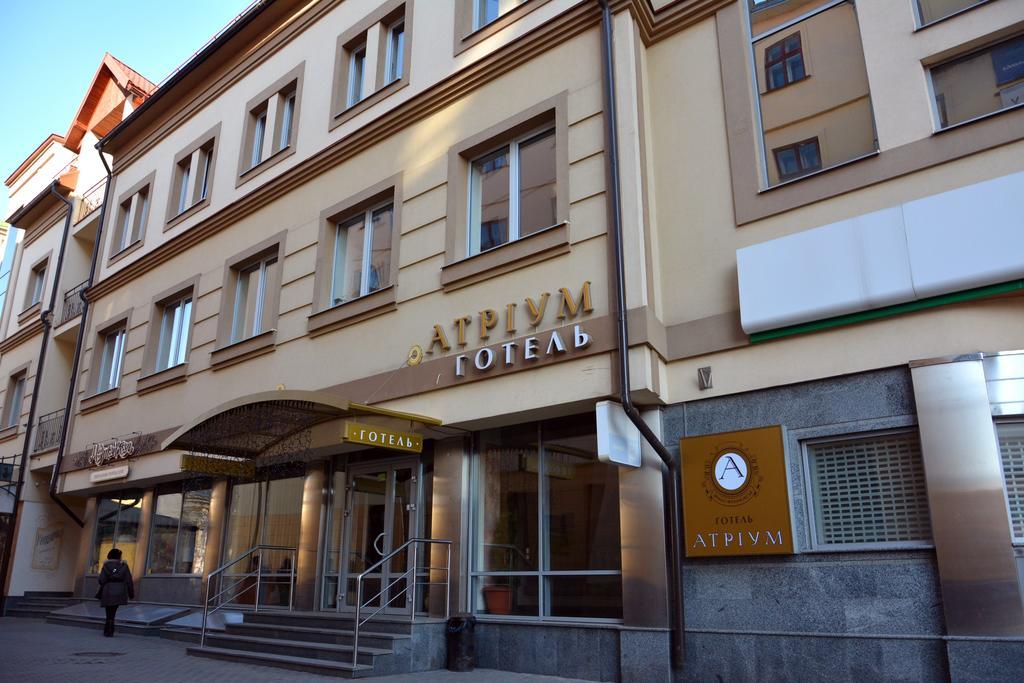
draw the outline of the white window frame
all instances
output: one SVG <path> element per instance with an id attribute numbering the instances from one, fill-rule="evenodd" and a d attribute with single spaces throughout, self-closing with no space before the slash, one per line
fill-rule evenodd
<path id="1" fill-rule="evenodd" d="M 907 541 L 852 543 L 826 543 L 819 541 L 817 531 L 817 521 L 814 503 L 815 490 L 812 476 L 811 449 L 815 446 L 836 442 L 883 438 L 887 436 L 906 435 L 911 434 L 919 437 L 916 427 L 910 428 L 902 428 L 864 432 L 849 433 L 819 438 L 810 438 L 800 442 L 805 491 L 805 504 L 811 552 L 848 552 L 886 550 L 901 550 L 934 549 L 933 541 Z"/>
<path id="2" fill-rule="evenodd" d="M 188 189 L 190 184 L 191 160 L 191 155 L 182 160 L 179 164 L 182 169 L 180 177 L 180 181 L 178 205 L 178 214 L 182 213 L 189 208 L 188 199 Z"/>
<path id="3" fill-rule="evenodd" d="M 484 251 L 496 249 L 516 241 L 520 239 L 520 194 L 521 186 L 519 150 L 522 145 L 549 133 L 554 136 L 557 144 L 557 130 L 553 124 L 547 124 L 516 137 L 509 141 L 496 145 L 484 153 L 477 155 L 469 161 L 467 218 L 467 229 L 468 235 L 466 256 L 472 256 L 481 253 L 480 244 L 480 215 L 481 211 L 479 177 L 476 170 L 477 161 L 507 147 L 509 159 L 509 234 L 506 242 Z M 558 178 L 556 173 L 555 181 L 557 186 Z M 556 163 L 558 151 L 556 146 Z"/>
<path id="4" fill-rule="evenodd" d="M 201 155 L 200 160 L 202 176 L 200 196 L 196 203 L 204 200 L 207 198 L 209 187 L 209 176 L 212 163 L 213 149 L 211 144 L 211 148 L 201 148 L 196 152 Z"/>
<path id="5" fill-rule="evenodd" d="M 350 107 L 360 102 L 364 97 L 367 57 L 367 43 L 364 42 L 352 49 L 349 57 L 348 90 L 346 97 L 347 106 Z M 359 64 L 358 75 L 358 83 L 355 77 L 357 64 Z"/>
<path id="6" fill-rule="evenodd" d="M 356 298 L 369 295 L 369 280 L 371 259 L 368 257 L 371 253 L 373 240 L 373 213 L 390 206 L 392 210 L 392 231 L 394 226 L 394 200 L 388 200 L 365 210 L 363 214 L 363 256 L 360 267 L 360 291 Z M 347 264 L 346 255 L 341 251 L 347 241 L 342 240 L 342 226 L 358 216 L 357 213 L 335 222 L 335 231 L 334 258 L 331 274 L 331 306 L 339 305 L 355 299 L 341 299 L 338 295 L 339 284 L 337 275 L 339 258 L 343 264 Z M 385 288 L 391 284 L 389 276 L 389 282 L 372 291 L 378 291 Z M 344 284 L 344 272 L 340 284 Z M 393 243 L 391 249 L 395 248 Z"/>
<path id="7" fill-rule="evenodd" d="M 162 305 L 155 371 L 159 372 L 187 362 L 188 348 L 190 336 L 190 324 L 193 301 L 192 292 Z"/>
<path id="8" fill-rule="evenodd" d="M 5 429 L 17 426 L 19 422 L 27 379 L 27 371 L 22 371 L 17 376 L 11 378 L 12 382 L 10 390 L 11 394 L 7 399 L 6 404 L 6 408 L 7 412 L 4 416 L 4 427 Z"/>
<path id="9" fill-rule="evenodd" d="M 265 134 L 268 113 L 265 108 L 263 111 L 255 115 L 255 120 L 253 130 L 253 135 L 250 158 L 250 168 L 257 166 L 263 160 L 263 142 Z"/>
<path id="10" fill-rule="evenodd" d="M 291 131 L 296 102 L 297 93 L 297 89 L 293 89 L 284 96 L 284 101 L 282 105 L 281 120 L 281 128 L 276 153 L 288 148 L 291 143 Z"/>
<path id="11" fill-rule="evenodd" d="M 485 27 L 496 21 L 513 9 L 519 5 L 530 0 L 498 0 L 498 11 L 495 17 L 487 21 L 483 21 L 484 18 L 481 12 L 482 5 L 489 0 L 473 0 L 473 30 L 475 31 Z"/>
<path id="12" fill-rule="evenodd" d="M 403 17 L 390 25 L 387 29 L 387 44 L 385 64 L 385 81 L 384 85 L 388 85 L 404 77 L 405 34 L 405 18 Z M 402 37 L 400 42 L 395 37 L 400 33 Z"/>
<path id="13" fill-rule="evenodd" d="M 32 287 L 29 308 L 41 303 L 43 298 L 45 288 L 46 276 L 48 261 L 44 262 L 31 270 L 31 285 Z"/>
<path id="14" fill-rule="evenodd" d="M 99 363 L 96 393 L 101 393 L 118 388 L 120 383 L 122 365 L 127 331 L 126 326 L 123 325 L 115 329 L 102 333 L 102 344 L 99 356 Z M 107 347 L 111 347 L 109 357 Z"/>
<path id="15" fill-rule="evenodd" d="M 236 343 L 256 336 L 265 332 L 262 328 L 267 286 L 268 269 L 278 262 L 278 254 L 274 253 L 246 266 L 237 269 L 237 275 L 235 285 L 235 294 L 231 330 L 231 343 Z M 243 297 L 243 283 L 247 282 L 244 276 L 255 268 L 259 272 L 256 291 L 253 295 L 256 297 L 251 331 L 242 329 L 239 334 L 239 325 L 245 323 L 245 310 L 248 299 L 250 293 L 246 290 Z"/>

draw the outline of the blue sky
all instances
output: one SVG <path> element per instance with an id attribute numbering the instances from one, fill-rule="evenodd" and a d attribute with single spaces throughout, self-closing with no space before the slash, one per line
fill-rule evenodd
<path id="1" fill-rule="evenodd" d="M 172 2 L 112 0 L 100 4 L 78 0 L 0 0 L 0 23 L 4 34 L 2 50 L 4 64 L 0 81 L 8 99 L 0 111 L 0 180 L 4 179 L 51 133 L 65 134 L 105 51 L 110 53 L 149 79 L 158 83 L 248 5 L 251 0 L 176 0 Z M 7 187 L 0 188 L 0 221 L 7 215 Z"/>

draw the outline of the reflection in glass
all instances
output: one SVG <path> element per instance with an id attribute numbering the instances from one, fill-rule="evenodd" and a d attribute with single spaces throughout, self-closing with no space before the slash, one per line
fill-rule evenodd
<path id="1" fill-rule="evenodd" d="M 551 129 L 519 145 L 519 168 L 520 186 L 519 214 L 520 238 L 556 224 L 556 182 L 555 131 Z"/>
<path id="2" fill-rule="evenodd" d="M 924 25 L 938 20 L 975 5 L 981 4 L 988 0 L 916 0 L 921 24 Z"/>
<path id="3" fill-rule="evenodd" d="M 877 149 L 870 95 L 855 7 L 851 1 L 832 5 L 832 0 L 750 0 L 750 20 L 756 84 L 767 168 L 767 183 L 773 185 L 870 154 Z"/>
<path id="4" fill-rule="evenodd" d="M 931 69 L 932 84 L 935 97 L 939 127 L 943 128 L 1007 108 L 1024 104 L 1024 35 Z"/>
<path id="5" fill-rule="evenodd" d="M 527 576 L 516 575 L 508 576 L 479 577 L 475 583 L 477 587 L 476 598 L 476 612 L 484 614 L 522 616 L 537 616 L 539 612 L 539 602 L 538 579 L 536 575 Z"/>
<path id="6" fill-rule="evenodd" d="M 596 575 L 549 576 L 547 580 L 551 616 L 564 617 L 622 619 L 622 578 L 620 574 Z"/>
<path id="7" fill-rule="evenodd" d="M 509 148 L 505 147 L 473 162 L 472 175 L 472 198 L 473 214 L 470 219 L 471 230 L 475 230 L 478 244 L 472 251 L 485 251 L 505 243 L 509 240 Z"/>
<path id="8" fill-rule="evenodd" d="M 172 573 L 174 568 L 174 559 L 181 511 L 182 493 L 177 493 L 157 495 L 153 521 L 153 528 L 150 543 L 150 557 L 148 569 L 148 573 Z"/>
<path id="9" fill-rule="evenodd" d="M 109 498 L 100 498 L 97 507 L 96 535 L 94 539 L 91 572 L 97 574 L 112 547 L 122 550 L 122 558 L 131 568 L 135 567 L 139 522 L 142 504 L 142 494 L 124 492 Z"/>
<path id="10" fill-rule="evenodd" d="M 478 500 L 478 517 L 482 534 L 476 569 L 483 571 L 525 571 L 537 569 L 538 547 L 538 509 L 539 491 L 538 471 L 539 456 L 536 426 L 520 429 L 503 429 L 486 431 L 481 434 L 480 453 L 480 474 Z"/>
<path id="11" fill-rule="evenodd" d="M 347 561 L 348 580 L 346 604 L 356 606 L 356 583 L 354 577 L 381 559 L 387 551 L 384 544 L 386 536 L 387 470 L 355 475 L 350 483 L 351 508 L 349 516 L 349 555 Z M 379 579 L 374 584 L 377 588 L 370 590 L 370 582 L 364 581 L 364 603 L 380 590 Z M 381 604 L 377 600 L 370 603 L 375 606 Z"/>

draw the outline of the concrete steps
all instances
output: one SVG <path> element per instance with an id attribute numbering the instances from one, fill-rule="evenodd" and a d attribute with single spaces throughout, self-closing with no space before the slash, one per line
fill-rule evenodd
<path id="1" fill-rule="evenodd" d="M 45 619 L 54 611 L 80 603 L 83 599 L 72 597 L 72 593 L 26 592 L 24 596 L 20 596 L 8 598 L 8 605 L 5 611 L 5 616 L 23 618 Z"/>
<path id="2" fill-rule="evenodd" d="M 194 646 L 187 649 L 191 655 L 277 667 L 348 678 L 363 677 L 436 669 L 443 665 L 443 655 L 433 651 L 442 640 L 436 638 L 440 620 L 428 620 L 423 624 L 412 624 L 408 620 L 388 619 L 375 620 L 360 630 L 358 652 L 353 665 L 353 619 L 342 615 L 312 612 L 262 612 L 245 614 L 241 623 L 227 623 L 223 630 L 208 630 L 205 647 Z M 199 634 L 195 629 L 165 628 L 163 637 L 195 641 Z M 417 653 L 413 645 L 417 641 L 429 651 Z"/>

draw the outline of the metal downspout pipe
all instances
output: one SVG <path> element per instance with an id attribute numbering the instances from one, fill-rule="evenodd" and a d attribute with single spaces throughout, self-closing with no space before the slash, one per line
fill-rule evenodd
<path id="1" fill-rule="evenodd" d="M 66 452 L 68 434 L 74 400 L 77 389 L 81 354 L 86 336 L 87 320 L 90 306 L 88 291 L 93 282 L 101 244 L 104 224 L 112 182 L 112 172 L 102 152 L 102 140 L 96 144 L 97 152 L 104 167 L 107 178 L 103 201 L 100 209 L 99 222 L 94 242 L 88 278 L 86 284 L 79 293 L 83 303 L 75 350 L 72 361 L 72 366 L 65 406 L 65 418 L 61 428 L 57 457 L 51 475 L 49 490 L 51 498 L 58 502 L 79 526 L 84 528 L 84 522 L 72 511 L 62 504 L 57 497 L 57 485 L 64 456 Z"/>
<path id="2" fill-rule="evenodd" d="M 612 16 L 607 0 L 598 0 L 602 13 L 602 57 L 604 77 L 604 107 L 606 131 L 606 155 L 609 170 L 615 271 L 615 296 L 617 329 L 618 383 L 621 403 L 626 414 L 665 465 L 666 487 L 669 493 L 667 515 L 668 519 L 667 540 L 669 560 L 671 651 L 672 669 L 681 670 L 685 656 L 684 615 L 682 576 L 683 549 L 680 456 L 672 454 L 643 419 L 630 396 L 629 342 L 624 273 L 624 256 L 622 230 L 617 118 L 615 104 L 615 80 L 612 47 Z"/>
<path id="3" fill-rule="evenodd" d="M 39 396 L 53 321 L 53 311 L 59 289 L 59 283 L 67 241 L 69 236 L 74 204 L 56 190 L 59 181 L 54 180 L 49 187 L 49 192 L 66 205 L 67 209 L 62 238 L 55 267 L 49 303 L 40 315 L 43 331 L 33 384 L 33 390 L 18 471 L 18 476 L 13 503 L 8 538 L 4 548 L 2 567 L 0 571 L 0 581 L 6 598 L 7 581 L 15 538 L 19 508 L 24 486 L 25 472 L 28 466 L 32 447 L 32 440 Z M 73 513 L 62 501 L 55 499 L 58 505 L 77 520 Z"/>

